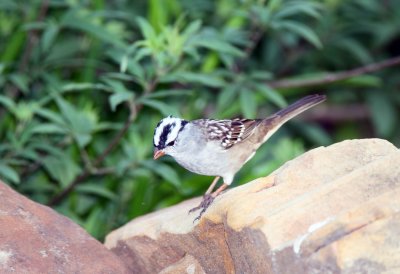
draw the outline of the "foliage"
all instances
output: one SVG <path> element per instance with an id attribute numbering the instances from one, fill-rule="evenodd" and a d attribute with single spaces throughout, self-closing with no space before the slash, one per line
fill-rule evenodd
<path id="1" fill-rule="evenodd" d="M 101 238 L 109 231 L 135 217 L 203 193 L 212 178 L 190 174 L 169 159 L 152 161 L 152 133 L 159 119 L 170 114 L 192 119 L 202 117 L 225 118 L 239 116 L 252 118 L 265 116 L 306 94 L 320 92 L 327 93 L 329 100 L 321 113 L 310 112 L 307 121 L 296 119 L 277 133 L 237 175 L 236 185 L 267 174 L 310 147 L 325 145 L 348 138 L 379 137 L 386 138 L 398 145 L 400 141 L 399 112 L 400 101 L 398 68 L 390 68 L 374 74 L 361 75 L 344 80 L 307 86 L 295 85 L 303 79 L 322 79 L 329 71 L 343 71 L 399 55 L 400 10 L 396 1 L 358 0 L 345 1 L 337 0 L 312 1 L 308 0 L 254 0 L 232 1 L 227 0 L 103 1 L 44 0 L 26 1 L 0 0 L 0 108 L 0 176 L 20 192 L 39 202 L 51 205 L 83 226 L 94 236 Z M 291 87 L 279 88 L 281 81 L 291 81 Z"/>

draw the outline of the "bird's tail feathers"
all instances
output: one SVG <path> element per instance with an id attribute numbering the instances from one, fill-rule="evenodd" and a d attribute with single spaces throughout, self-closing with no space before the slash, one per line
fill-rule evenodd
<path id="1" fill-rule="evenodd" d="M 281 110 L 274 114 L 274 119 L 276 119 L 279 121 L 278 123 L 282 124 L 301 113 L 306 110 L 324 101 L 325 101 L 326 97 L 325 95 L 321 95 L 315 94 L 316 95 L 312 95 L 306 96 L 285 108 L 281 109 Z"/>

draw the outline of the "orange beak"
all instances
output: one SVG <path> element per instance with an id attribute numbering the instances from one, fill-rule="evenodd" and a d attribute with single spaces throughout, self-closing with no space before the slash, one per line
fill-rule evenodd
<path id="1" fill-rule="evenodd" d="M 156 147 L 154 150 L 154 157 L 153 155 L 154 160 L 156 160 L 161 157 L 165 155 L 165 152 L 162 150 L 158 150 Z"/>

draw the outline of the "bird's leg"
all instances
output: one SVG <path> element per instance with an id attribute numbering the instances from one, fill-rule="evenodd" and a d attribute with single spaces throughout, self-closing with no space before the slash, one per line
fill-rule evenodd
<path id="1" fill-rule="evenodd" d="M 215 187 L 215 186 L 220 178 L 220 176 L 216 176 L 211 184 L 207 190 L 205 194 L 206 195 L 211 194 L 209 193 L 213 193 L 212 192 Z"/>
<path id="2" fill-rule="evenodd" d="M 212 203 L 217 196 L 224 190 L 228 187 L 228 185 L 224 183 L 217 189 L 217 190 L 210 194 L 205 194 L 201 203 L 195 210 L 201 208 L 201 210 L 199 214 L 194 220 L 193 222 L 197 221 L 195 220 L 200 220 L 201 216 L 204 214 L 207 209 Z"/>
<path id="3" fill-rule="evenodd" d="M 215 187 L 215 186 L 220 178 L 220 176 L 216 176 L 209 187 L 206 192 L 203 196 L 203 199 L 199 206 L 193 208 L 189 210 L 189 214 L 199 209 L 204 208 L 204 206 L 210 198 L 212 192 Z M 212 200 L 210 203 L 211 204 Z"/>
<path id="4" fill-rule="evenodd" d="M 215 185 L 219 178 L 217 177 L 213 182 L 209 189 L 208 189 L 206 193 L 203 197 L 203 199 L 199 206 L 196 207 L 190 210 L 189 213 L 190 213 L 199 209 L 201 209 L 200 214 L 193 220 L 195 221 L 200 219 L 203 214 L 212 203 L 217 196 L 228 187 L 228 185 L 224 183 L 215 191 L 212 193 L 211 194 L 212 189 Z"/>
<path id="5" fill-rule="evenodd" d="M 218 195 L 222 193 L 222 191 L 224 191 L 228 186 L 227 184 L 223 183 L 216 191 L 211 194 L 212 197 L 214 198 L 218 196 Z"/>

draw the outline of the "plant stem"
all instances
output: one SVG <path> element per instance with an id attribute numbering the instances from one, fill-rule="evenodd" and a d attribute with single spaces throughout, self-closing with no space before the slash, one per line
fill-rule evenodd
<path id="1" fill-rule="evenodd" d="M 96 169 L 99 164 L 101 164 L 114 148 L 119 144 L 121 140 L 128 130 L 131 123 L 133 122 L 137 115 L 137 113 L 141 106 L 135 106 L 133 102 L 130 102 L 129 105 L 130 113 L 123 126 L 114 137 L 109 144 L 105 149 L 93 162 L 93 166 L 94 170 L 92 170 L 86 166 L 82 173 L 75 178 L 68 186 L 55 196 L 47 203 L 49 206 L 53 206 L 59 203 L 66 197 L 67 197 L 70 192 L 74 190 L 75 187 L 81 183 L 87 178 L 93 174 L 96 174 Z"/>
<path id="2" fill-rule="evenodd" d="M 395 66 L 400 65 L 400 55 L 380 62 L 374 63 L 346 71 L 338 72 L 334 73 L 330 73 L 320 78 L 316 79 L 285 80 L 285 79 L 268 82 L 266 84 L 272 88 L 280 89 L 301 88 L 321 85 L 328 84 L 348 79 L 357 76 L 364 74 L 375 72 L 386 68 Z"/>

